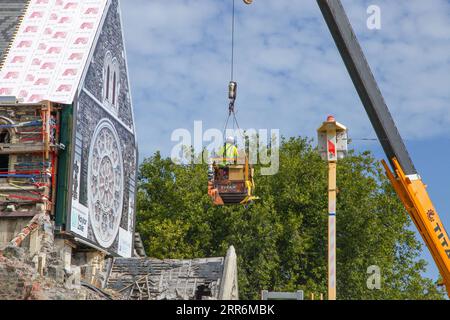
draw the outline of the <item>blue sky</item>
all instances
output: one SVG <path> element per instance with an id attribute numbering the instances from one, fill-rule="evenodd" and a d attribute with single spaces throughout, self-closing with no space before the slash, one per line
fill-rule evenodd
<path id="1" fill-rule="evenodd" d="M 360 138 L 375 138 L 375 134 L 322 17 L 315 0 L 294 1 L 290 0 L 257 0 L 249 7 L 237 0 L 235 77 L 239 84 L 237 107 L 240 125 L 244 128 L 279 129 L 283 136 L 316 136 L 315 131 L 328 114 L 333 114 L 341 122 L 347 125 L 354 140 L 352 147 L 360 151 L 370 149 L 380 159 L 384 157 L 378 142 L 360 142 Z M 141 159 L 161 150 L 167 156 L 174 145 L 170 140 L 172 132 L 179 128 L 193 130 L 194 121 L 202 120 L 205 128 L 223 128 L 227 109 L 227 85 L 230 78 L 230 40 L 231 0 L 123 0 L 122 5 L 123 17 Z M 447 166 L 450 149 L 450 0 L 342 0 L 384 96 L 415 163 L 424 180 L 429 186 L 429 191 L 445 225 L 450 226 L 450 191 Z M 381 8 L 382 30 L 369 30 L 366 25 L 368 5 L 377 5 Z M 430 263 L 427 275 L 436 278 L 437 270 L 425 249 L 424 256 Z"/>

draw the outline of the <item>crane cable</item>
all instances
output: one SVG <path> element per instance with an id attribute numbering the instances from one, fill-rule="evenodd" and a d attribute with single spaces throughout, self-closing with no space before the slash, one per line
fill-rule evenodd
<path id="1" fill-rule="evenodd" d="M 231 42 L 231 76 L 230 81 L 233 82 L 234 80 L 234 52 L 235 32 L 235 0 L 232 0 L 232 11 L 231 34 L 232 37 Z"/>
<path id="2" fill-rule="evenodd" d="M 229 97 L 230 101 L 229 106 L 228 115 L 223 131 L 223 135 L 224 137 L 227 130 L 230 118 L 233 116 L 233 132 L 236 126 L 240 134 L 241 132 L 236 116 L 235 107 L 236 94 L 237 90 L 237 84 L 234 80 L 234 68 L 235 58 L 234 60 L 235 52 L 235 19 L 236 13 L 235 4 L 235 0 L 232 0 L 232 9 L 231 32 L 231 63 L 229 93 Z"/>

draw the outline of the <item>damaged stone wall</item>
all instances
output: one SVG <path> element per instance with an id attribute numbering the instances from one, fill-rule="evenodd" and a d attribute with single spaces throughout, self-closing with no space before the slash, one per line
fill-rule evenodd
<path id="1" fill-rule="evenodd" d="M 61 245 L 61 241 L 54 241 L 53 235 L 53 231 L 51 227 L 52 223 L 48 220 L 43 222 L 39 229 L 35 233 L 39 234 L 39 240 L 41 245 L 39 251 L 30 255 L 26 249 L 10 245 L 4 246 L 0 249 L 0 300 L 99 300 L 114 299 L 115 292 L 106 292 L 90 286 L 90 284 L 83 282 L 82 271 L 80 266 L 75 266 L 71 264 L 71 252 L 67 252 L 67 246 Z"/>
<path id="2" fill-rule="evenodd" d="M 80 279 L 75 268 L 70 272 L 63 270 L 58 263 L 52 265 L 58 258 L 51 262 L 47 261 L 50 265 L 44 268 L 42 274 L 36 272 L 35 261 L 29 259 L 22 248 L 9 246 L 3 250 L 0 256 L 0 300 L 106 300 L 106 297 L 92 290 L 84 288 L 80 284 Z"/>

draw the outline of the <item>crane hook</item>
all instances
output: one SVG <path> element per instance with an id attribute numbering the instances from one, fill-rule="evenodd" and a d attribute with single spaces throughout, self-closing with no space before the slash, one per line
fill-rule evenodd
<path id="1" fill-rule="evenodd" d="M 233 81 L 232 80 L 229 84 L 229 99 L 233 101 L 235 101 L 237 97 L 237 83 Z"/>
<path id="2" fill-rule="evenodd" d="M 229 98 L 230 102 L 229 107 L 229 115 L 234 114 L 235 110 L 234 109 L 235 102 L 237 97 L 237 83 L 233 81 L 231 81 L 229 85 Z"/>
<path id="3" fill-rule="evenodd" d="M 252 4 L 253 0 L 243 0 L 245 4 L 249 5 Z"/>

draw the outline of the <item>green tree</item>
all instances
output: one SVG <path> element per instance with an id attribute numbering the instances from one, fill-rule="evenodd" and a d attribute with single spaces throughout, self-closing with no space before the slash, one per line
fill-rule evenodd
<path id="1" fill-rule="evenodd" d="M 214 207 L 207 195 L 207 165 L 181 165 L 164 158 L 158 153 L 143 162 L 140 167 L 138 199 L 137 229 L 141 233 L 148 255 L 157 258 L 195 258 L 213 256 L 224 256 L 228 247 L 234 245 L 238 255 L 239 283 L 240 297 L 244 299 L 259 299 L 261 290 L 290 291 L 303 290 L 307 293 L 327 293 L 327 166 L 306 138 L 282 139 L 280 146 L 280 170 L 276 176 L 256 176 L 257 194 L 261 199 L 248 208 L 240 206 Z M 422 247 L 412 230 L 410 219 L 382 171 L 378 162 L 367 152 L 359 154 L 351 152 L 347 158 L 338 163 L 337 267 L 338 273 L 338 299 L 443 299 L 443 290 L 430 280 L 421 276 L 426 269 L 426 262 L 419 259 Z M 368 290 L 367 285 L 367 268 L 373 265 L 380 267 L 382 277 L 381 290 Z"/>

